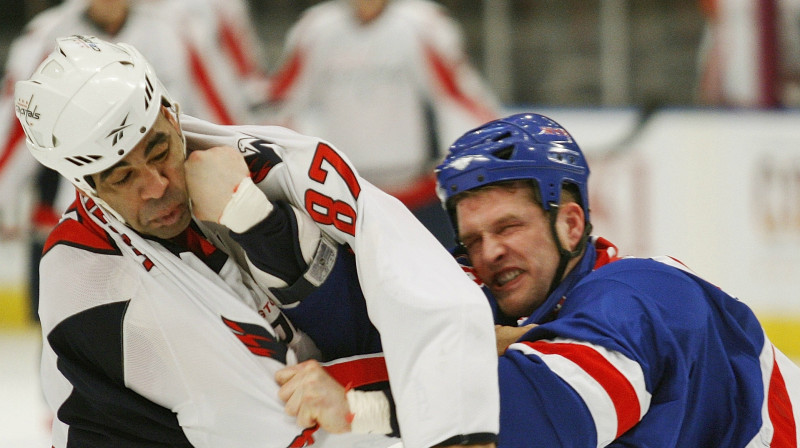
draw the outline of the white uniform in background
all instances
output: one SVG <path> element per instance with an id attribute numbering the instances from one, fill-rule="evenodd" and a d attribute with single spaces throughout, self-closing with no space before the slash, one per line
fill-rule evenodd
<path id="1" fill-rule="evenodd" d="M 217 77 L 216 83 L 236 87 L 235 101 L 245 101 L 238 106 L 252 109 L 263 104 L 268 81 L 263 65 L 264 54 L 260 39 L 251 18 L 249 4 L 244 0 L 137 0 L 155 8 L 166 17 L 182 17 L 180 31 L 203 50 L 202 58 L 211 69 L 211 75 Z M 226 68 L 223 70 L 212 70 L 220 65 Z M 207 51 L 214 48 L 218 51 Z M 245 117 L 234 117 L 238 120 Z M 218 119 L 216 122 L 226 123 Z"/>
<path id="2" fill-rule="evenodd" d="M 464 131 L 497 117 L 498 104 L 467 59 L 459 26 L 439 4 L 425 0 L 389 0 L 385 10 L 367 25 L 359 22 L 349 1 L 335 0 L 317 5 L 307 10 L 289 32 L 282 67 L 272 79 L 270 98 L 277 105 L 281 122 L 302 132 L 327 139 L 345 152 L 363 177 L 377 186 L 399 197 L 416 187 L 420 180 L 431 175 L 433 167 L 451 142 Z M 428 193 L 433 196 L 432 181 Z"/>
<path id="3" fill-rule="evenodd" d="M 6 216 L 26 209 L 18 204 L 19 194 L 33 178 L 38 165 L 25 148 L 23 131 L 14 116 L 13 93 L 14 82 L 28 78 L 34 70 L 55 47 L 55 38 L 74 34 L 93 35 L 112 42 L 124 42 L 135 46 L 145 55 L 170 93 L 181 100 L 182 111 L 223 124 L 254 122 L 250 110 L 250 97 L 242 86 L 234 67 L 215 45 L 213 29 L 208 31 L 206 39 L 199 39 L 198 28 L 202 27 L 200 16 L 213 14 L 203 10 L 212 6 L 198 1 L 194 6 L 195 15 L 179 14 L 180 8 L 187 9 L 184 0 L 165 0 L 131 1 L 129 14 L 122 28 L 113 36 L 108 35 L 89 20 L 86 15 L 88 1 L 84 0 L 67 0 L 62 4 L 48 9 L 33 18 L 26 26 L 22 35 L 15 40 L 10 47 L 5 70 L 3 94 L 0 100 L 0 214 L 8 225 L 23 225 L 28 216 Z M 74 197 L 73 188 L 63 181 L 55 207 L 59 215 Z"/>

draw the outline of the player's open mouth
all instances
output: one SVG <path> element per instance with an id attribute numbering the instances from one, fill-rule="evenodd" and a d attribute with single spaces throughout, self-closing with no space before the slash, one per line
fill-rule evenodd
<path id="1" fill-rule="evenodd" d="M 493 282 L 496 287 L 502 287 L 515 279 L 520 275 L 521 275 L 523 271 L 519 269 L 514 269 L 510 270 L 504 271 L 494 277 L 494 282 Z"/>

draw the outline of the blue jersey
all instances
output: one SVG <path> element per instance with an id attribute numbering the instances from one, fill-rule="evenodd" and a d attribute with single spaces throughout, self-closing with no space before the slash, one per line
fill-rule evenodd
<path id="1" fill-rule="evenodd" d="M 668 447 L 712 447 L 798 446 L 798 418 L 800 414 L 800 370 L 770 343 L 755 315 L 745 304 L 693 274 L 672 259 L 609 258 L 608 250 L 616 249 L 600 240 L 586 255 L 535 314 L 519 324 L 539 323 L 500 357 L 501 421 L 499 447 L 598 447 L 605 446 Z"/>

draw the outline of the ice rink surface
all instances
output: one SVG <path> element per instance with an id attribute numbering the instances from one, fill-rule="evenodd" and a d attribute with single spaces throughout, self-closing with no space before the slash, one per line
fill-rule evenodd
<path id="1" fill-rule="evenodd" d="M 49 428 L 50 415 L 41 393 L 38 373 L 41 339 L 38 326 L 25 328 L 0 328 L 0 448 L 46 448 L 50 446 Z"/>

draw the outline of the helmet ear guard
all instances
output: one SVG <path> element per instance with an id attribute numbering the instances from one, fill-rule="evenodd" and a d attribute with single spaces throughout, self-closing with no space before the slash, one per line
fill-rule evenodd
<path id="1" fill-rule="evenodd" d="M 134 47 L 124 44 L 112 44 L 93 37 L 77 36 L 57 38 L 55 49 L 39 66 L 29 80 L 17 82 L 15 86 L 15 110 L 26 136 L 26 144 L 33 156 L 42 164 L 59 172 L 83 192 L 97 200 L 95 186 L 86 178 L 113 166 L 128 154 L 153 126 L 163 103 L 173 105 L 172 101 L 148 62 Z"/>

